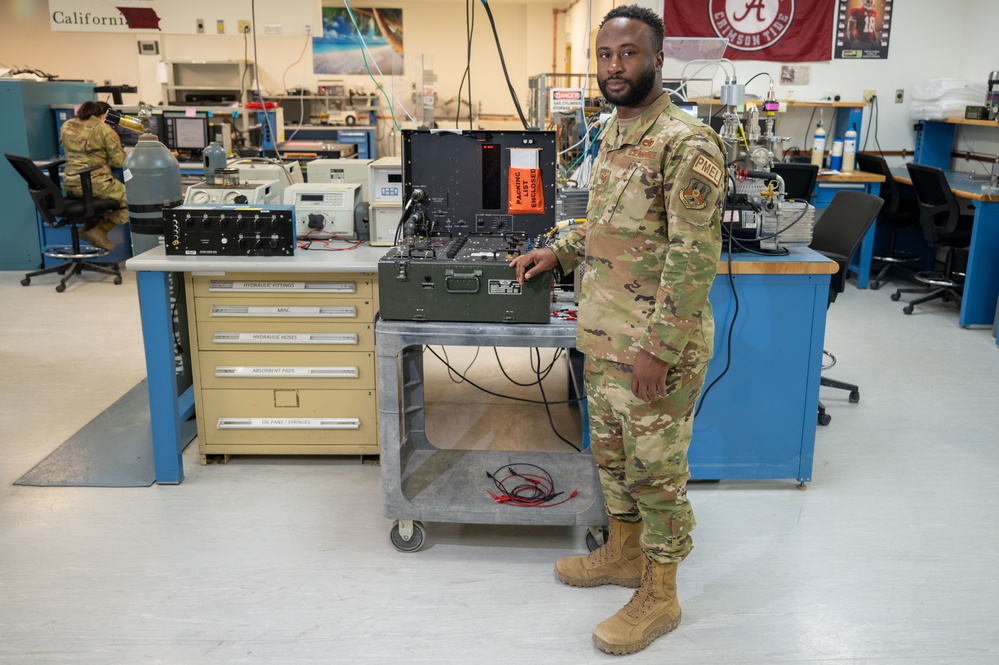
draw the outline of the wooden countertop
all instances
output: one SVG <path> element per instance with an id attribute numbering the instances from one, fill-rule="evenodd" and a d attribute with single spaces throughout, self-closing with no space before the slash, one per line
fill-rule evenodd
<path id="1" fill-rule="evenodd" d="M 963 117 L 953 117 L 940 120 L 941 119 L 923 120 L 923 122 L 937 122 L 951 124 L 967 125 L 989 127 L 999 127 L 999 121 L 993 120 L 967 119 Z"/>
<path id="2" fill-rule="evenodd" d="M 787 256 L 762 256 L 746 252 L 733 254 L 731 268 L 732 275 L 800 275 L 835 274 L 839 268 L 836 262 L 807 247 L 791 247 Z M 718 264 L 718 274 L 729 274 L 729 264 L 724 252 Z"/>
<path id="3" fill-rule="evenodd" d="M 820 171 L 817 178 L 818 182 L 864 183 L 884 183 L 885 177 L 881 175 L 862 171 L 824 173 Z"/>
<path id="4" fill-rule="evenodd" d="M 953 193 L 960 197 L 977 201 L 993 203 L 999 201 L 999 190 L 992 188 L 991 192 L 987 189 L 985 181 L 972 181 L 967 179 L 968 173 L 946 170 L 945 175 Z M 896 182 L 912 186 L 912 181 L 905 167 L 892 168 L 892 175 Z"/>
<path id="5" fill-rule="evenodd" d="M 788 100 L 785 99 L 776 101 L 789 107 L 801 107 L 805 108 L 818 107 L 851 108 L 865 107 L 867 104 L 861 101 L 857 102 L 841 101 L 820 101 L 798 100 Z M 695 98 L 688 101 L 699 104 L 709 104 L 719 106 L 721 105 L 720 99 Z M 764 100 L 760 99 L 745 99 L 746 106 L 754 106 L 761 105 Z"/>

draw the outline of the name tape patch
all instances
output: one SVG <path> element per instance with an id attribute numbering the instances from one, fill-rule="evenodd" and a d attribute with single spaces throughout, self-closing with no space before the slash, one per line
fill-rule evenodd
<path id="1" fill-rule="evenodd" d="M 722 182 L 722 170 L 718 165 L 714 163 L 703 153 L 698 153 L 695 159 L 692 167 L 692 171 L 702 176 L 717 187 Z"/>

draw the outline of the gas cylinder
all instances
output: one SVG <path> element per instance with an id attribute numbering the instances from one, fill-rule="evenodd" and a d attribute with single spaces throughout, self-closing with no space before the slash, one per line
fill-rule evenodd
<path id="1" fill-rule="evenodd" d="M 227 158 L 225 150 L 219 143 L 213 141 L 203 150 L 204 164 L 204 172 L 206 183 L 212 186 L 216 184 L 215 179 L 215 173 L 216 169 L 224 169 L 227 165 Z"/>
<path id="2" fill-rule="evenodd" d="M 815 130 L 813 141 L 813 146 L 811 156 L 811 164 L 818 166 L 821 169 L 823 165 L 826 137 L 826 132 L 820 121 Z"/>
<path id="3" fill-rule="evenodd" d="M 842 165 L 842 171 L 847 172 L 852 172 L 855 168 L 855 164 L 857 141 L 857 132 L 855 126 L 853 126 L 844 133 L 844 141 Z"/>
<path id="4" fill-rule="evenodd" d="M 155 247 L 159 242 L 159 238 L 164 232 L 163 209 L 179 205 L 183 202 L 179 163 L 172 153 L 153 134 L 141 134 L 135 147 L 125 160 L 123 170 L 129 213 L 130 229 L 134 255 Z"/>

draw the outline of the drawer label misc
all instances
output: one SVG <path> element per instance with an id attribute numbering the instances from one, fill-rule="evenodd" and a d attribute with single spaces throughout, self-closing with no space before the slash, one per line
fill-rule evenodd
<path id="1" fill-rule="evenodd" d="M 210 316 L 215 317 L 304 317 L 357 318 L 357 306 L 253 306 L 231 305 L 211 305 Z"/>

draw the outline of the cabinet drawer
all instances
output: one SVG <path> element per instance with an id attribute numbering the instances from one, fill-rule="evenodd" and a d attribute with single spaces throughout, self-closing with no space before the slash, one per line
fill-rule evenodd
<path id="1" fill-rule="evenodd" d="M 284 298 L 292 298 L 314 296 L 323 296 L 355 298 L 371 298 L 373 275 L 358 273 L 317 275 L 311 274 L 257 274 L 229 274 L 219 277 L 193 275 L 195 297 L 202 297 L 212 295 L 237 294 L 251 298 L 275 296 L 279 294 Z"/>
<path id="2" fill-rule="evenodd" d="M 244 298 L 200 297 L 195 300 L 197 321 L 317 321 L 370 323 L 374 321 L 374 310 L 371 298 L 359 299 L 342 299 L 307 297 L 294 298 L 261 294 L 267 297 L 250 299 Z"/>
<path id="3" fill-rule="evenodd" d="M 819 183 L 817 184 L 813 202 L 814 206 L 819 209 L 826 208 L 832 200 L 836 193 L 843 190 L 866 192 L 868 185 L 863 183 L 847 183 L 843 182 L 825 183 Z"/>
<path id="4" fill-rule="evenodd" d="M 374 349 L 373 324 L 345 323 L 253 321 L 210 321 L 197 323 L 199 349 L 203 351 L 214 350 L 229 351 L 238 349 L 249 350 L 274 350 L 279 349 L 307 351 L 315 350 L 328 351 L 370 351 Z"/>
<path id="5" fill-rule="evenodd" d="M 378 442 L 375 391 L 361 390 L 324 390 L 267 389 L 263 390 L 203 390 L 203 426 L 207 444 L 229 443 L 243 445 L 272 445 L 277 442 L 324 445 L 354 445 Z"/>
<path id="6" fill-rule="evenodd" d="M 277 351 L 206 351 L 201 354 L 199 364 L 202 389 L 255 388 L 281 388 L 371 390 L 375 389 L 375 364 L 373 352 L 313 352 Z"/>

